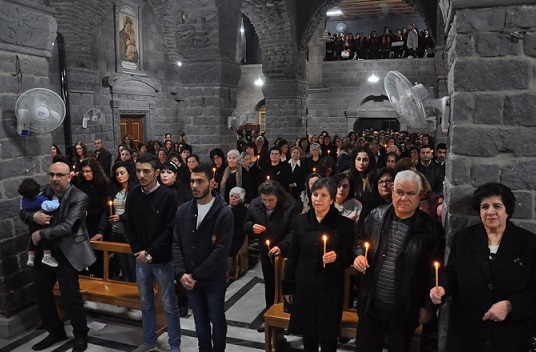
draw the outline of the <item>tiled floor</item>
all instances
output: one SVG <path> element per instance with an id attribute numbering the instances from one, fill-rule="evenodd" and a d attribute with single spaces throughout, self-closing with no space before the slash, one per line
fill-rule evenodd
<path id="1" fill-rule="evenodd" d="M 258 352 L 264 350 L 264 333 L 258 333 L 256 329 L 262 322 L 261 314 L 264 300 L 264 287 L 260 263 L 228 287 L 226 295 L 226 316 L 228 323 L 227 345 L 226 352 Z M 88 352 L 98 352 L 131 351 L 143 342 L 140 318 L 141 312 L 86 302 L 89 314 L 88 321 L 90 328 Z M 31 351 L 31 346 L 44 338 L 47 333 L 43 330 L 34 330 L 10 340 L 0 340 L 0 352 L 26 352 Z M 181 318 L 182 341 L 181 352 L 193 352 L 198 350 L 193 317 L 191 313 L 187 318 Z M 297 351 L 302 349 L 301 339 L 296 336 L 286 336 L 288 343 L 285 347 L 285 351 Z M 45 352 L 59 352 L 70 351 L 72 344 L 68 341 L 54 345 Z M 160 351 L 170 351 L 167 342 L 167 332 L 159 337 Z M 351 344 L 340 345 L 338 351 L 353 351 L 355 345 Z M 68 335 L 72 337 L 71 327 L 67 322 L 66 329 Z M 116 313 L 119 317 L 111 318 L 110 312 Z"/>

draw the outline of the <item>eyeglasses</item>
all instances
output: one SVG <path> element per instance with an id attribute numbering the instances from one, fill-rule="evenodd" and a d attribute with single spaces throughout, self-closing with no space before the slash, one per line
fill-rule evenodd
<path id="1" fill-rule="evenodd" d="M 60 178 L 61 178 L 68 175 L 69 174 L 60 173 L 56 173 L 50 172 L 46 174 L 48 175 L 48 177 L 52 179 L 55 177 Z"/>
<path id="2" fill-rule="evenodd" d="M 394 182 L 391 180 L 380 180 L 379 179 L 378 184 L 391 184 Z"/>
<path id="3" fill-rule="evenodd" d="M 261 198 L 261 201 L 266 204 L 272 204 L 276 202 L 277 202 L 277 198 L 269 199 Z"/>

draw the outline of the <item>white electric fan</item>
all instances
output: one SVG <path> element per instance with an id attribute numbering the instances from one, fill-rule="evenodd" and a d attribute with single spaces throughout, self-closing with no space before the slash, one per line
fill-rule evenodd
<path id="1" fill-rule="evenodd" d="M 86 129 L 89 125 L 93 125 L 98 124 L 103 125 L 105 122 L 105 115 L 100 109 L 96 108 L 90 108 L 84 115 L 82 121 L 82 127 Z"/>
<path id="2" fill-rule="evenodd" d="M 27 136 L 31 131 L 44 133 L 49 132 L 60 126 L 64 120 L 66 111 L 64 102 L 58 94 L 51 90 L 43 88 L 34 88 L 25 92 L 17 99 L 15 107 L 15 112 L 17 119 L 17 133 L 22 136 Z"/>
<path id="3" fill-rule="evenodd" d="M 421 84 L 412 85 L 408 79 L 398 71 L 389 71 L 384 79 L 384 86 L 389 100 L 399 116 L 399 121 L 415 128 L 421 128 L 426 121 L 435 122 L 435 117 L 426 118 L 425 107 L 431 107 L 441 111 L 441 129 L 443 134 L 448 134 L 450 110 L 449 97 L 446 96 L 439 99 L 430 99 L 427 89 Z"/>
<path id="4" fill-rule="evenodd" d="M 248 122 L 254 115 L 254 113 L 250 110 L 245 107 L 237 107 L 228 118 L 227 122 L 228 124 L 228 129 L 230 130 L 232 129 L 236 131 L 241 126 Z"/>

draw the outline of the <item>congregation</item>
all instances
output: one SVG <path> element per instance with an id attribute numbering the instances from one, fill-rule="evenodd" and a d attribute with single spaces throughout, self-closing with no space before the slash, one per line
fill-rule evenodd
<path id="1" fill-rule="evenodd" d="M 392 30 L 386 26 L 380 36 L 375 30 L 367 35 L 363 32 L 357 32 L 355 36 L 350 32 L 342 32 L 332 36 L 329 32 L 327 35 L 325 61 L 353 60 L 376 59 L 387 59 L 415 57 L 433 57 L 435 45 L 432 37 L 428 30 L 419 31 L 411 22 L 407 28 Z"/>
<path id="2" fill-rule="evenodd" d="M 233 280 L 230 272 L 234 257 L 246 241 L 255 244 L 264 277 L 265 311 L 273 305 L 276 288 L 279 284 L 290 313 L 289 333 L 303 336 L 304 351 L 336 351 L 339 338 L 346 268 L 352 267 L 365 275 L 350 285 L 358 317 L 356 347 L 358 352 L 381 351 L 386 335 L 388 351 L 409 351 L 414 329 L 421 324 L 424 331 L 434 334 L 437 330 L 437 308 L 445 296 L 467 299 L 456 285 L 456 263 L 451 261 L 436 279 L 434 287 L 432 262 L 443 267 L 445 240 L 442 224 L 443 186 L 447 148 L 445 143 L 435 143 L 432 135 L 389 130 L 350 131 L 346 136 L 330 135 L 327 131 L 290 141 L 278 137 L 272 144 L 260 132 L 241 129 L 237 131 L 236 148 L 225 152 L 217 147 L 209 152 L 211 164 L 203 164 L 183 133 L 175 143 L 170 133 L 165 134 L 164 140 L 134 143 L 132 136 L 125 134 L 115 156 L 103 147 L 102 139 L 95 139 L 95 151 L 91 154 L 83 141 L 75 142 L 72 156 L 64 157 L 56 145 L 52 147 L 53 163 L 49 173 L 50 187 L 57 192 L 44 192 L 50 200 L 57 199 L 61 205 L 73 187 L 87 196 L 85 223 L 90 242 L 102 240 L 129 243 L 134 255 L 120 254 L 110 274 L 120 280 L 138 283 L 141 302 L 144 342 L 136 351 L 152 351 L 158 349 L 155 331 L 155 309 L 152 282 L 156 279 L 165 293 L 162 297 L 172 351 L 179 351 L 181 338 L 179 316 L 185 316 L 192 308 L 200 351 L 225 351 L 227 326 L 223 309 L 226 288 Z M 489 230 L 487 212 L 511 201 L 509 190 L 500 185 L 477 190 L 474 209 L 480 209 L 484 229 Z M 507 299 L 500 306 L 484 309 L 488 320 L 509 322 L 506 317 L 519 302 Z M 48 337 L 34 346 L 34 350 L 45 349 L 67 337 L 57 322 L 50 328 Z M 51 225 L 51 216 L 22 209 L 21 217 L 28 224 Z M 27 259 L 38 273 L 51 272 L 50 258 L 40 255 Z M 75 336 L 79 352 L 87 348 L 87 332 L 82 326 L 86 318 L 81 318 Z M 55 240 L 54 229 L 44 227 L 32 233 L 32 241 L 36 246 L 40 239 Z M 104 268 L 88 258 L 87 269 L 80 268 L 81 274 L 102 278 Z M 274 257 L 287 258 L 283 281 L 275 282 Z M 80 301 L 70 288 L 68 304 L 80 318 Z M 52 257 L 59 257 L 55 265 L 66 265 L 65 256 L 53 246 Z M 467 347 L 475 344 L 471 337 L 463 335 Z M 527 238 L 527 248 L 533 249 L 532 240 Z M 259 333 L 265 330 L 264 324 L 258 327 Z M 508 217 L 514 212 L 508 207 Z"/>

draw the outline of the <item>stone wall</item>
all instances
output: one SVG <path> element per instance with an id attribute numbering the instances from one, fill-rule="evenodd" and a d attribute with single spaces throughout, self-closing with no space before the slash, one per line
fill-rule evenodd
<path id="1" fill-rule="evenodd" d="M 29 239 L 27 226 L 18 219 L 19 203 L 18 186 L 23 178 L 32 177 L 42 184 L 47 181 L 45 174 L 51 159 L 43 150 L 49 150 L 51 142 L 50 134 L 31 133 L 28 137 L 18 136 L 16 128 L 15 106 L 18 96 L 25 90 L 36 87 L 50 87 L 47 75 L 49 68 L 47 57 L 51 56 L 52 44 L 56 34 L 56 23 L 53 10 L 37 2 L 13 3 L 6 1 L 0 1 L 0 60 L 0 115 L 1 119 L 0 128 L 0 336 L 4 337 L 19 333 L 24 330 L 25 323 L 20 319 L 14 322 L 11 317 L 33 303 L 30 287 L 31 278 L 29 270 L 22 270 L 25 266 L 27 244 Z M 28 323 L 34 324 L 36 318 L 29 318 Z"/>

